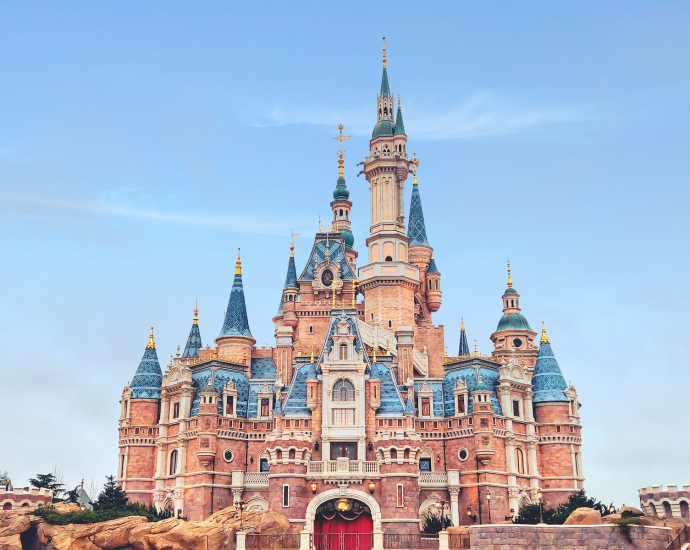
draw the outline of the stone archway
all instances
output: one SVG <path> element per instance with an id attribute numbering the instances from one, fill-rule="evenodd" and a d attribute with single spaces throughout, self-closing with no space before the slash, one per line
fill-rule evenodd
<path id="1" fill-rule="evenodd" d="M 310 533 L 314 533 L 314 522 L 317 508 L 323 503 L 333 499 L 344 498 L 348 498 L 361 501 L 369 507 L 372 516 L 374 532 L 381 531 L 381 510 L 376 500 L 370 495 L 362 491 L 353 489 L 349 487 L 340 487 L 342 488 L 328 490 L 317 495 L 311 500 L 307 506 L 305 516 L 305 529 Z"/>

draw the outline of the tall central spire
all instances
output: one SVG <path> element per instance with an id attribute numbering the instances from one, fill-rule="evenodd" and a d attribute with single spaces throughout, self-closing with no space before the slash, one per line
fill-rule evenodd
<path id="1" fill-rule="evenodd" d="M 414 152 L 414 158 L 411 162 L 414 174 L 412 194 L 411 197 L 410 210 L 407 234 L 410 239 L 410 246 L 420 245 L 429 246 L 426 233 L 424 217 L 416 172 L 419 162 Z"/>
<path id="2" fill-rule="evenodd" d="M 387 96 L 391 96 L 390 91 L 387 73 L 386 51 L 385 38 L 383 36 L 383 70 L 381 87 L 380 94 L 382 97 Z"/>
<path id="3" fill-rule="evenodd" d="M 242 281 L 241 262 L 238 248 L 238 258 L 236 264 L 235 275 L 228 305 L 223 326 L 219 338 L 225 336 L 241 336 L 253 338 L 249 328 L 248 320 Z"/>

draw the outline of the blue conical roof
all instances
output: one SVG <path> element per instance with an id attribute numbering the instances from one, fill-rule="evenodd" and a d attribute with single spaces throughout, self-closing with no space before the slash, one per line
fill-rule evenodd
<path id="1" fill-rule="evenodd" d="M 414 409 L 412 403 L 412 396 L 411 396 L 407 398 L 405 412 L 404 414 L 414 414 Z"/>
<path id="2" fill-rule="evenodd" d="M 465 330 L 463 325 L 461 328 L 460 338 L 459 351 L 459 356 L 470 356 L 470 352 L 467 339 Z"/>
<path id="3" fill-rule="evenodd" d="M 284 287 L 284 289 L 298 289 L 296 271 L 294 255 L 291 253 L 288 263 L 288 267 Z"/>
<path id="4" fill-rule="evenodd" d="M 380 96 L 389 96 L 391 95 L 389 85 L 388 77 L 387 72 L 387 70 L 384 66 L 383 70 L 381 88 L 380 92 Z"/>
<path id="5" fill-rule="evenodd" d="M 159 399 L 162 382 L 162 373 L 153 341 L 153 337 L 151 336 L 140 363 L 130 385 L 132 392 L 132 398 Z"/>
<path id="6" fill-rule="evenodd" d="M 278 393 L 275 398 L 275 401 L 274 414 L 283 414 L 282 405 L 282 401 L 281 397 Z"/>
<path id="7" fill-rule="evenodd" d="M 427 273 L 439 273 L 434 257 L 432 256 L 429 263 L 427 270 Z"/>
<path id="8" fill-rule="evenodd" d="M 223 326 L 221 331 L 219 337 L 228 336 L 241 336 L 253 338 L 249 327 L 243 287 L 241 271 L 238 268 L 235 275 L 229 301 Z"/>
<path id="9" fill-rule="evenodd" d="M 395 133 L 396 135 L 401 134 L 405 134 L 405 131 L 401 108 L 402 107 L 398 106 L 396 121 Z"/>
<path id="10" fill-rule="evenodd" d="M 198 358 L 199 354 L 199 351 L 202 347 L 202 343 L 200 335 L 199 325 L 195 320 L 191 328 L 186 346 L 182 355 L 183 358 Z"/>
<path id="11" fill-rule="evenodd" d="M 427 238 L 421 200 L 418 184 L 414 182 L 412 191 L 408 230 L 407 236 L 411 239 L 410 245 L 429 245 Z"/>
<path id="12" fill-rule="evenodd" d="M 568 399 L 564 392 L 567 387 L 566 383 L 556 359 L 553 353 L 550 343 L 547 341 L 541 343 L 532 379 L 533 389 L 533 403 L 552 402 L 567 402 Z"/>

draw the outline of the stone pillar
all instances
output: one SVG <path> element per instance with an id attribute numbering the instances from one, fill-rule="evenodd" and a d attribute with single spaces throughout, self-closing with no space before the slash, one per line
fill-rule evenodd
<path id="1" fill-rule="evenodd" d="M 459 500 L 459 496 L 460 488 L 449 488 L 450 499 L 451 513 L 451 520 L 454 526 L 460 526 Z M 447 537 L 447 531 L 445 536 Z"/>
<path id="2" fill-rule="evenodd" d="M 439 550 L 449 550 L 449 533 L 445 530 L 443 530 L 439 532 Z"/>
<path id="3" fill-rule="evenodd" d="M 299 550 L 311 550 L 311 534 L 307 529 L 303 529 L 300 533 L 300 546 Z"/>
<path id="4" fill-rule="evenodd" d="M 530 440 L 527 445 L 528 445 L 528 451 L 527 455 L 528 465 L 528 473 L 530 477 L 530 487 L 535 489 L 539 487 L 539 482 L 537 478 L 539 474 L 537 458 L 537 444 L 536 440 Z"/>
<path id="5" fill-rule="evenodd" d="M 240 531 L 239 530 L 236 534 L 236 549 L 239 550 L 244 550 L 246 547 L 246 532 Z"/>
<path id="6" fill-rule="evenodd" d="M 373 534 L 373 550 L 383 550 L 384 546 L 383 545 L 383 531 L 374 529 Z"/>

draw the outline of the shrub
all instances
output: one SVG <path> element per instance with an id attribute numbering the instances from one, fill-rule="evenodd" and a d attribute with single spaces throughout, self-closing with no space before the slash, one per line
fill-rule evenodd
<path id="1" fill-rule="evenodd" d="M 423 532 L 429 534 L 435 534 L 452 525 L 452 521 L 446 516 L 440 513 L 436 513 L 430 508 L 425 514 L 422 519 Z"/>
<path id="2" fill-rule="evenodd" d="M 124 508 L 113 508 L 106 510 L 87 510 L 64 513 L 58 512 L 54 506 L 50 505 L 37 508 L 32 514 L 38 516 L 43 517 L 46 523 L 55 525 L 78 524 L 90 524 L 103 522 L 130 516 L 146 516 L 149 522 L 155 522 L 172 517 L 168 511 L 159 512 L 152 506 L 145 506 L 138 503 L 128 503 Z"/>

